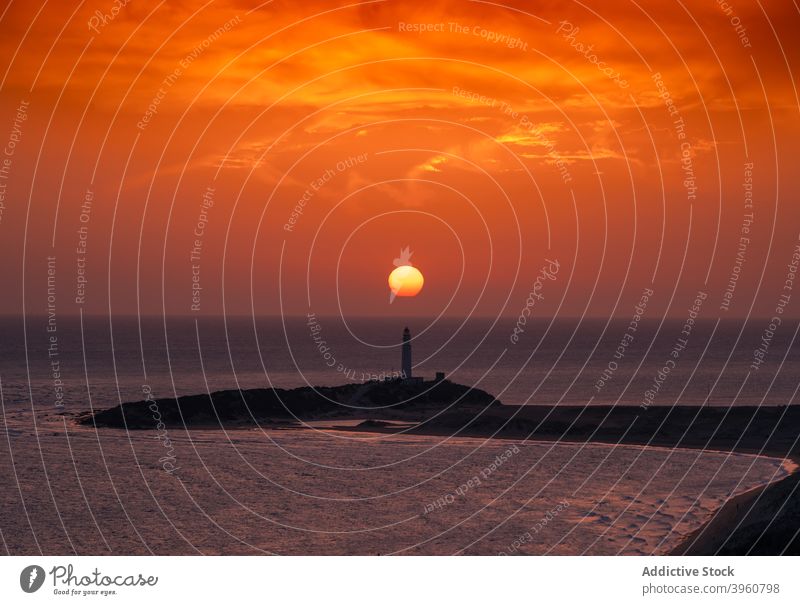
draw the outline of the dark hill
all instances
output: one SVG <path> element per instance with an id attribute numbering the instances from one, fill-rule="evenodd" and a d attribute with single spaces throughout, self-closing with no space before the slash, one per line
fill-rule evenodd
<path id="1" fill-rule="evenodd" d="M 261 422 L 290 421 L 296 417 L 304 420 L 342 416 L 375 416 L 383 409 L 406 410 L 454 407 L 459 408 L 466 407 L 500 405 L 493 396 L 481 390 L 444 380 L 440 382 L 411 382 L 399 381 L 350 384 L 333 387 L 304 387 L 292 389 L 270 389 L 228 390 L 205 394 L 127 403 L 85 417 L 80 420 L 82 424 L 133 429 L 154 429 L 161 421 L 165 427 L 230 425 Z"/>

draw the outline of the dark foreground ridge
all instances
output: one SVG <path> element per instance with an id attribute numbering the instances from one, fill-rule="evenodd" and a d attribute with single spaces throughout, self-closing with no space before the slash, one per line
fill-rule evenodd
<path id="1" fill-rule="evenodd" d="M 731 499 L 715 513 L 710 521 L 687 537 L 671 554 L 676 555 L 721 555 L 725 556 L 744 555 L 800 555 L 800 473 L 796 472 L 783 480 L 748 491 Z"/>
<path id="2" fill-rule="evenodd" d="M 433 410 L 440 411 L 449 407 L 460 409 L 481 409 L 501 404 L 485 391 L 444 380 L 436 381 L 396 381 L 372 382 L 331 387 L 304 387 L 292 389 L 273 389 L 227 390 L 206 394 L 140 401 L 124 404 L 83 417 L 79 420 L 81 424 L 130 429 L 179 428 L 206 428 L 264 424 L 287 424 L 297 420 L 357 417 L 362 418 L 402 415 L 409 411 L 426 414 Z"/>
<path id="3" fill-rule="evenodd" d="M 571 405 L 547 406 L 522 406 L 498 405 L 478 414 L 465 414 L 463 410 L 452 408 L 429 419 L 419 416 L 407 419 L 420 421 L 419 425 L 405 432 L 446 436 L 456 434 L 465 436 L 573 442 L 599 442 L 603 443 L 705 449 L 767 455 L 783 458 L 800 456 L 800 406 L 739 406 L 733 407 L 701 406 L 655 406 L 645 409 L 638 406 L 608 405 L 577 406 Z M 390 426 L 376 431 L 391 432 Z"/>

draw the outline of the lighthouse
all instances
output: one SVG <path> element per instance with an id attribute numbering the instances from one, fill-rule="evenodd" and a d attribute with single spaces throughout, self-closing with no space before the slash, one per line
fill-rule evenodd
<path id="1" fill-rule="evenodd" d="M 408 327 L 404 328 L 402 340 L 401 365 L 401 377 L 407 380 L 412 378 L 411 341 L 410 332 Z"/>

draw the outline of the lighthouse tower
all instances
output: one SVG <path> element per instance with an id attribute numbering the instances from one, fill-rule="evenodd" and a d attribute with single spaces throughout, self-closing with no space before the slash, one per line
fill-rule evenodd
<path id="1" fill-rule="evenodd" d="M 403 332 L 401 359 L 401 377 L 404 379 L 412 379 L 412 370 L 410 334 L 409 328 L 406 327 Z"/>

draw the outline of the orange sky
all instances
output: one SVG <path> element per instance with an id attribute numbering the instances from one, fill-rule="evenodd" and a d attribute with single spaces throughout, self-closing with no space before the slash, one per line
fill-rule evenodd
<path id="1" fill-rule="evenodd" d="M 800 66 L 800 12 L 786 0 L 519 2 L 145 2 L 133 0 L 113 13 L 115 2 L 95 2 L 73 9 L 64 3 L 12 2 L 2 13 L 0 137 L 7 171 L 0 175 L 0 245 L 4 290 L 1 313 L 47 313 L 48 255 L 54 259 L 58 313 L 287 313 L 409 315 L 518 315 L 547 260 L 559 261 L 558 278 L 548 281 L 537 315 L 630 315 L 643 289 L 653 287 L 652 313 L 682 317 L 698 289 L 708 292 L 707 317 L 773 313 L 800 233 L 799 121 L 796 69 Z M 408 245 L 426 281 L 421 295 L 390 302 L 386 279 L 400 250 Z M 743 190 L 747 163 L 752 163 L 752 209 Z M 728 310 L 721 305 L 727 288 L 732 293 Z M 800 291 L 789 312 L 800 314 Z"/>

